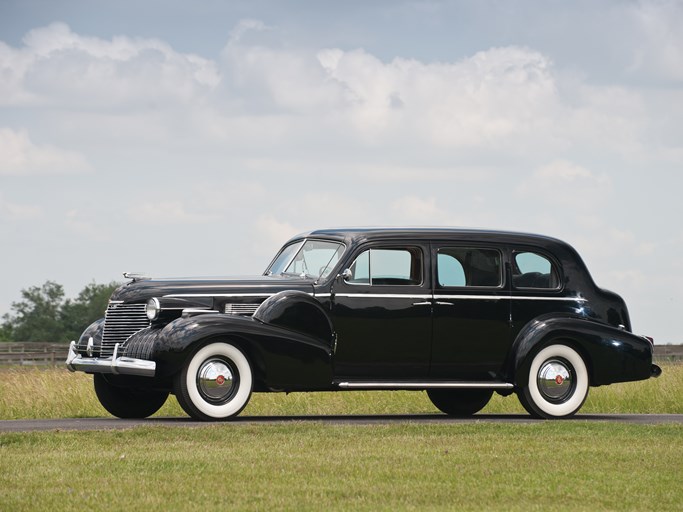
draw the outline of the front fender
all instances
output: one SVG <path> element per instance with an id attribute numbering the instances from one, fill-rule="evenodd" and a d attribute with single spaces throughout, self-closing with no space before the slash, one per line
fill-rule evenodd
<path id="1" fill-rule="evenodd" d="M 277 326 L 265 324 L 253 318 L 215 313 L 207 313 L 175 320 L 154 334 L 152 357 L 158 364 L 159 372 L 168 375 L 178 372 L 197 348 L 213 341 L 223 340 L 235 344 L 247 355 L 254 371 L 257 390 L 267 390 L 328 389 L 332 382 L 331 350 L 327 343 L 314 337 Z"/>
<path id="2" fill-rule="evenodd" d="M 76 345 L 76 351 L 82 355 L 86 355 L 88 343 L 91 337 L 93 340 L 93 347 L 99 354 L 102 338 L 105 318 L 100 318 L 87 327 L 81 335 Z"/>
<path id="3" fill-rule="evenodd" d="M 595 386 L 628 381 L 643 380 L 651 377 L 652 357 L 652 345 L 645 339 L 623 330 L 589 320 L 569 316 L 552 317 L 544 316 L 532 321 L 523 328 L 513 344 L 511 365 L 508 370 L 518 387 L 527 386 L 529 369 L 534 355 L 542 348 L 554 343 L 568 344 L 578 351 L 585 361 L 589 372 L 591 385 Z"/>
<path id="4" fill-rule="evenodd" d="M 254 313 L 253 318 L 265 324 L 276 326 L 311 336 L 324 342 L 329 346 L 333 346 L 334 340 L 334 332 L 332 324 L 325 310 L 318 301 L 306 293 L 294 290 L 289 290 L 275 294 L 264 301 Z"/>

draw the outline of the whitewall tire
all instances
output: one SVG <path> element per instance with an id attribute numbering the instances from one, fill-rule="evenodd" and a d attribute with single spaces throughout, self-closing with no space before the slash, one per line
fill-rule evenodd
<path id="1" fill-rule="evenodd" d="M 527 385 L 522 387 L 518 392 L 520 401 L 527 411 L 534 416 L 544 418 L 560 418 L 572 416 L 580 409 L 587 397 L 589 388 L 589 377 L 586 365 L 579 353 L 569 346 L 562 344 L 554 344 L 543 349 L 534 356 L 529 369 Z"/>
<path id="2" fill-rule="evenodd" d="M 208 421 L 226 420 L 239 414 L 247 404 L 251 395 L 253 383 L 253 376 L 250 364 L 243 352 L 235 346 L 224 342 L 215 342 L 202 347 L 190 357 L 182 371 L 176 376 L 174 384 L 176 396 L 181 407 L 193 418 Z"/>

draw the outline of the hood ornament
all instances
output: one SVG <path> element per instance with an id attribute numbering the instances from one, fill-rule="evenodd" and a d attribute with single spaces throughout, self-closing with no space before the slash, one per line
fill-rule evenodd
<path id="1" fill-rule="evenodd" d="M 146 275 L 145 273 L 137 272 L 123 272 L 123 277 L 127 279 L 131 279 L 133 282 L 152 279 L 151 278 L 151 277 Z"/>

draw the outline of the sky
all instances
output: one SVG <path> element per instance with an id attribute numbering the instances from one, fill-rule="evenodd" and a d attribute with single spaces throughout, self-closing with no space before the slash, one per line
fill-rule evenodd
<path id="1" fill-rule="evenodd" d="M 655 337 L 655 343 L 683 343 L 677 319 L 683 308 L 683 1 L 584 1 L 534 0 L 321 2 L 317 1 L 186 1 L 0 0 L 0 316 L 21 298 L 21 290 L 53 279 L 73 298 L 89 282 L 123 281 L 124 270 L 159 276 L 261 274 L 281 244 L 299 232 L 322 227 L 355 226 L 460 226 L 534 232 L 561 238 L 579 250 L 598 285 L 620 293 L 627 300 L 635 332 Z"/>

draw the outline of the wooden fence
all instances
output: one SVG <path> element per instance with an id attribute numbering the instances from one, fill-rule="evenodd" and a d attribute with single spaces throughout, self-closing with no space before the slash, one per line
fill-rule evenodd
<path id="1" fill-rule="evenodd" d="M 58 366 L 63 365 L 67 357 L 69 345 L 65 343 L 30 342 L 17 343 L 0 342 L 0 367 L 15 366 Z M 655 363 L 683 363 L 683 345 L 655 345 Z"/>
<path id="2" fill-rule="evenodd" d="M 5 366 L 57 366 L 65 362 L 68 352 L 69 345 L 64 343 L 55 343 L 33 342 L 16 343 L 0 342 L 0 367 Z"/>

